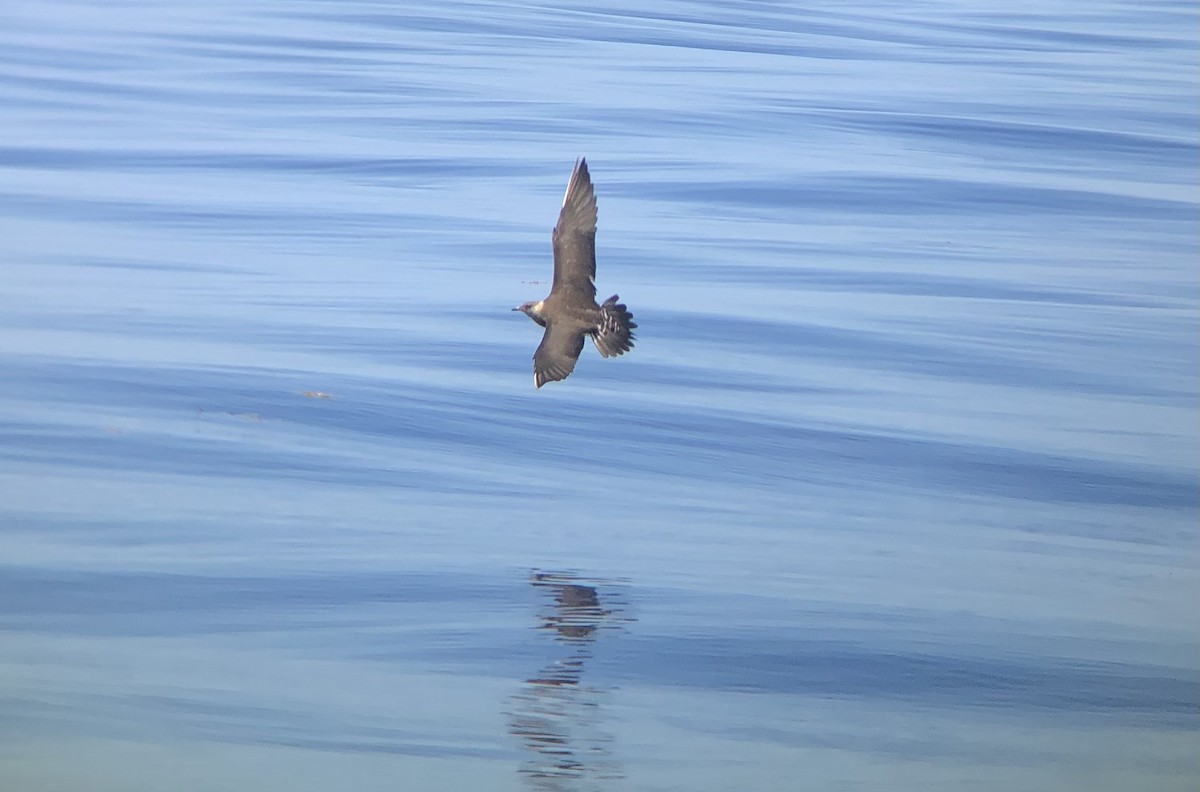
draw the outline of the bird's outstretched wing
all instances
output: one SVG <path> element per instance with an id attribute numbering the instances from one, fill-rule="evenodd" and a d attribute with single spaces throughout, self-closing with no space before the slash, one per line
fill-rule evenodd
<path id="1" fill-rule="evenodd" d="M 595 196 L 585 158 L 579 158 L 568 182 L 558 221 L 552 233 L 554 272 L 551 292 L 567 303 L 593 304 L 595 297 L 595 241 L 597 212 Z"/>
<path id="2" fill-rule="evenodd" d="M 547 325 L 544 336 L 533 357 L 535 386 L 539 388 L 547 382 L 563 380 L 573 371 L 584 344 L 584 331 L 552 322 Z"/>

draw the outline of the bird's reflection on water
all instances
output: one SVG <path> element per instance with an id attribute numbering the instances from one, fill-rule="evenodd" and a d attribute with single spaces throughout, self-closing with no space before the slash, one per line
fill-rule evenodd
<path id="1" fill-rule="evenodd" d="M 623 586 L 611 582 L 582 579 L 570 573 L 533 570 L 529 583 L 543 595 L 543 609 L 538 615 L 538 630 L 548 633 L 561 648 L 558 657 L 526 682 L 512 700 L 508 729 L 531 755 L 519 770 L 531 789 L 565 792 L 589 783 L 592 788 L 624 777 L 611 751 L 612 737 L 601 729 L 606 691 L 602 686 L 584 684 L 583 677 L 596 645 L 607 631 L 615 631 L 633 620 L 628 615 Z"/>

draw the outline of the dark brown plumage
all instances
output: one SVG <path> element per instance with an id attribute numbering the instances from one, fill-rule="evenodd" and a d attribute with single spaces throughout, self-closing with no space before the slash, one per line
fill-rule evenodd
<path id="1" fill-rule="evenodd" d="M 579 158 L 568 183 L 558 221 L 552 233 L 554 272 L 551 292 L 543 300 L 525 303 L 512 310 L 523 312 L 546 330 L 533 358 L 535 386 L 539 388 L 547 382 L 565 379 L 573 370 L 584 345 L 584 336 L 590 336 L 603 357 L 618 356 L 633 349 L 635 323 L 631 314 L 616 294 L 597 305 L 595 298 L 595 240 L 597 213 L 595 195 L 585 159 Z"/>

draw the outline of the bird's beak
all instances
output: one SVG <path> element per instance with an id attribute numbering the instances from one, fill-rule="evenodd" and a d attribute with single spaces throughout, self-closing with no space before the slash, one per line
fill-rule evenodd
<path id="1" fill-rule="evenodd" d="M 517 311 L 520 311 L 522 309 L 519 307 L 515 307 L 510 310 L 515 312 Z"/>

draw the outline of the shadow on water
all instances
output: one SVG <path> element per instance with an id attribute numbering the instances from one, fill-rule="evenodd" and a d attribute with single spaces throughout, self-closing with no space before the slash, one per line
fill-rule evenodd
<path id="1" fill-rule="evenodd" d="M 633 621 L 618 586 L 611 582 L 581 579 L 570 572 L 531 571 L 529 581 L 543 598 L 543 606 L 537 617 L 537 631 L 548 635 L 556 644 L 555 658 L 530 678 L 512 698 L 508 729 L 530 755 L 518 771 L 530 789 L 562 792 L 579 788 L 579 784 L 618 781 L 625 777 L 610 748 L 614 738 L 601 727 L 608 689 L 601 685 L 585 683 L 584 677 L 602 635 Z"/>

